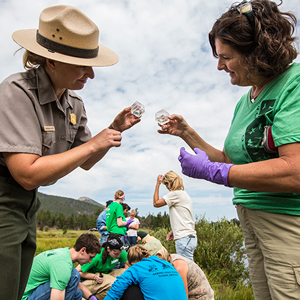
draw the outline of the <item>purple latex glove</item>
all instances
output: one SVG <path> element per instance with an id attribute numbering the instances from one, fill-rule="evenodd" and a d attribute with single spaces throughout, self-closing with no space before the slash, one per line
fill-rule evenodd
<path id="1" fill-rule="evenodd" d="M 181 164 L 182 169 L 182 173 L 190 177 L 208 180 L 208 181 L 219 184 L 223 184 L 224 186 L 231 187 L 228 182 L 228 176 L 229 170 L 234 164 L 230 164 L 215 162 L 211 162 L 207 154 L 203 151 L 198 148 L 195 148 L 194 151 L 197 155 L 193 155 L 185 151 L 184 146 L 180 150 L 180 154 L 178 158 Z"/>
<path id="2" fill-rule="evenodd" d="M 124 226 L 128 229 L 129 225 L 135 220 L 132 219 L 128 219 L 126 223 L 128 223 Z"/>
<path id="3" fill-rule="evenodd" d="M 99 300 L 95 297 L 97 296 L 92 295 L 94 296 L 90 296 L 92 297 L 88 299 L 90 300 Z"/>

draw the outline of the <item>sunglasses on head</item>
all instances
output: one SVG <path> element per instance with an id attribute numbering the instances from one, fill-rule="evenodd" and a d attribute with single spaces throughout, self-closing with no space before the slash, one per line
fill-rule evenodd
<path id="1" fill-rule="evenodd" d="M 254 19 L 253 15 L 252 6 L 251 2 L 248 0 L 243 0 L 237 7 L 238 12 L 246 16 L 248 20 L 251 25 L 254 25 Z"/>
<path id="2" fill-rule="evenodd" d="M 248 20 L 251 25 L 254 25 L 254 19 L 253 14 L 252 5 L 250 0 L 243 0 L 237 7 L 238 12 L 246 16 Z M 283 3 L 283 0 L 280 0 L 280 3 L 276 5 L 279 6 Z"/>

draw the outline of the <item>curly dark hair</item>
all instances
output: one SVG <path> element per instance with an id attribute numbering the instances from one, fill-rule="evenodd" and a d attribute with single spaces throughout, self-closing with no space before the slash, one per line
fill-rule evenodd
<path id="1" fill-rule="evenodd" d="M 221 15 L 214 24 L 209 36 L 209 40 L 214 56 L 219 57 L 216 52 L 215 39 L 219 39 L 223 43 L 229 45 L 242 55 L 249 72 L 249 79 L 255 76 L 261 76 L 268 78 L 278 75 L 296 58 L 298 53 L 294 43 L 296 38 L 293 36 L 297 21 L 296 17 L 292 13 L 286 12 L 280 12 L 276 3 L 268 0 L 251 0 L 254 23 L 250 22 L 246 15 L 240 13 L 236 8 L 240 5 L 235 3 L 230 7 L 228 11 Z"/>

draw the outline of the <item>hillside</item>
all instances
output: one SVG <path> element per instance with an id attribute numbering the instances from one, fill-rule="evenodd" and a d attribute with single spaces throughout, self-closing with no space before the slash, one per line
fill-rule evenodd
<path id="1" fill-rule="evenodd" d="M 75 217 L 81 214 L 85 214 L 91 217 L 97 209 L 100 208 L 104 209 L 104 206 L 97 202 L 93 200 L 86 197 L 82 197 L 78 200 L 70 198 L 63 197 L 45 194 L 38 192 L 38 196 L 41 202 L 40 210 L 48 211 L 48 210 L 52 213 L 57 214 L 61 213 L 67 216 L 71 216 L 73 213 Z"/>

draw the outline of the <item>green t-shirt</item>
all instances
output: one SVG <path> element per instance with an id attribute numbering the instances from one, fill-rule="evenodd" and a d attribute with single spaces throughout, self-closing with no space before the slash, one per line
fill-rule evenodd
<path id="1" fill-rule="evenodd" d="M 34 258 L 31 270 L 28 281 L 22 300 L 26 300 L 28 298 L 35 288 L 49 281 L 50 281 L 50 287 L 55 289 L 62 290 L 66 288 L 71 277 L 73 266 L 70 253 L 69 248 L 61 248 L 47 251 L 41 253 Z"/>
<path id="2" fill-rule="evenodd" d="M 107 210 L 106 217 L 106 221 L 107 231 L 110 233 L 125 235 L 127 230 L 126 227 L 119 227 L 117 224 L 117 218 L 122 217 L 122 220 L 126 222 L 126 220 L 123 213 L 123 209 L 122 205 L 117 202 L 112 202 L 109 206 Z"/>
<path id="3" fill-rule="evenodd" d="M 118 258 L 113 258 L 109 255 L 107 256 L 107 260 L 105 264 L 102 264 L 102 256 L 104 249 L 105 248 L 102 248 L 101 253 L 96 255 L 92 260 L 91 263 L 88 263 L 81 266 L 81 269 L 83 273 L 89 272 L 94 274 L 98 272 L 106 274 L 110 272 L 118 262 L 125 263 L 127 260 L 127 252 L 123 250 Z"/>
<path id="4" fill-rule="evenodd" d="M 267 160 L 278 157 L 278 154 L 270 154 L 266 152 L 261 144 L 264 132 L 264 126 L 268 125 L 272 125 L 272 133 L 275 145 L 278 146 L 290 143 L 300 142 L 300 63 L 294 63 L 291 67 L 268 84 L 253 104 L 250 100 L 250 94 L 251 90 L 243 96 L 237 105 L 234 114 L 231 126 L 224 145 L 225 152 L 234 164 L 238 165 Z M 292 193 L 268 193 L 256 192 L 238 188 L 234 188 L 234 193 L 233 204 L 240 204 L 248 208 L 273 213 L 300 215 L 300 194 Z"/>

